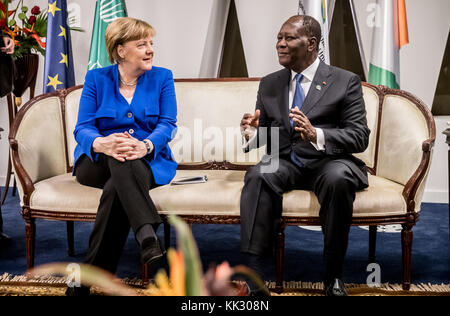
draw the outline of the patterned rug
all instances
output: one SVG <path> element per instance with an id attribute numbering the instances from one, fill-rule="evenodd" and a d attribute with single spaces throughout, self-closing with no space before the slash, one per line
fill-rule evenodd
<path id="1" fill-rule="evenodd" d="M 61 277 L 52 277 L 28 278 L 25 276 L 14 276 L 6 273 L 0 276 L 0 296 L 64 296 L 66 288 L 66 279 Z M 397 284 L 381 284 L 376 287 L 370 287 L 364 284 L 345 284 L 350 296 L 450 296 L 450 284 L 421 284 L 411 285 L 410 291 L 403 291 L 401 285 Z M 323 283 L 299 282 L 291 282 L 284 282 L 284 292 L 280 294 L 271 291 L 272 296 L 323 296 Z M 142 283 L 140 279 L 123 279 L 123 283 L 135 289 L 138 294 L 141 293 Z M 105 295 L 100 289 L 95 287 L 90 291 L 94 295 Z M 274 289 L 275 283 L 273 282 L 265 282 L 269 289 Z"/>

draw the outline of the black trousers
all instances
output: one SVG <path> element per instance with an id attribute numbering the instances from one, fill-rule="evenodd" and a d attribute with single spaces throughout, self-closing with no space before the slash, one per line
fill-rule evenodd
<path id="1" fill-rule="evenodd" d="M 75 171 L 76 180 L 81 184 L 103 189 L 95 224 L 89 240 L 89 248 L 85 263 L 93 265 L 115 273 L 121 255 L 131 226 L 135 234 L 145 224 L 151 224 L 155 230 L 162 221 L 158 214 L 155 206 L 149 195 L 149 190 L 157 186 L 150 168 L 144 160 L 134 160 L 122 162 L 101 153 L 97 162 L 93 162 L 85 155 L 79 158 Z"/>
<path id="2" fill-rule="evenodd" d="M 265 164 L 261 163 L 251 168 L 246 174 L 241 197 L 241 251 L 257 255 L 272 254 L 272 249 L 282 212 L 282 199 L 283 193 L 296 189 L 312 190 L 318 198 L 320 205 L 320 220 L 324 237 L 324 247 L 323 254 L 325 266 L 324 282 L 330 283 L 334 278 L 341 278 L 344 260 L 348 243 L 348 237 L 351 223 L 355 193 L 360 183 L 347 165 L 341 162 L 327 159 L 317 168 L 313 170 L 298 167 L 289 159 L 281 158 L 277 171 L 270 173 L 264 173 L 260 170 Z"/>

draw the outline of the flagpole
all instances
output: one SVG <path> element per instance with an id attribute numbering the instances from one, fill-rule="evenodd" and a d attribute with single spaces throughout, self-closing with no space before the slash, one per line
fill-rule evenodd
<path id="1" fill-rule="evenodd" d="M 126 4 L 126 1 L 124 0 L 123 3 L 123 5 L 125 16 L 128 16 L 128 12 Z"/>
<path id="2" fill-rule="evenodd" d="M 298 15 L 305 15 L 306 13 L 302 0 L 299 0 L 298 9 Z"/>
<path id="3" fill-rule="evenodd" d="M 329 34 L 331 30 L 331 26 L 333 18 L 335 5 L 336 4 L 336 0 L 329 0 L 328 9 L 328 23 L 329 23 L 328 28 Z"/>
<path id="4" fill-rule="evenodd" d="M 358 44 L 360 56 L 362 63 L 364 73 L 366 80 L 367 82 L 368 80 L 368 72 L 366 60 L 360 32 L 359 24 L 357 19 L 353 0 L 349 0 L 354 26 Z"/>
<path id="5" fill-rule="evenodd" d="M 298 15 L 305 14 L 311 16 L 319 22 L 321 29 L 322 36 L 319 40 L 319 58 L 327 64 L 330 64 L 329 41 L 329 30 L 328 7 L 328 0 L 323 0 L 319 2 L 319 0 L 315 1 L 311 0 L 299 0 L 298 5 Z"/>

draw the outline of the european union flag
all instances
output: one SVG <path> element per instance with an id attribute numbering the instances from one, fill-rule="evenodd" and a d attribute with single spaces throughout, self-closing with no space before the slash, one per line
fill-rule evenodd
<path id="1" fill-rule="evenodd" d="M 48 7 L 47 33 L 46 42 L 46 49 L 44 73 L 44 84 L 43 93 L 53 92 L 59 89 L 68 88 L 75 85 L 72 51 L 71 43 L 70 30 L 67 24 L 68 19 L 67 4 L 67 0 L 48 0 Z"/>

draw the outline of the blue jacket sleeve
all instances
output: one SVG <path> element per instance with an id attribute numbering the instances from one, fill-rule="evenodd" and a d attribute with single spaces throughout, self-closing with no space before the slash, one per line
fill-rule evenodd
<path id="1" fill-rule="evenodd" d="M 95 116 L 97 109 L 97 94 L 95 80 L 95 74 L 90 70 L 86 75 L 79 106 L 78 120 L 74 130 L 74 138 L 81 147 L 86 155 L 93 161 L 97 159 L 98 155 L 93 155 L 92 146 L 95 139 L 102 136 L 95 124 L 96 123 Z"/>
<path id="2" fill-rule="evenodd" d="M 177 118 L 177 108 L 173 76 L 171 71 L 167 71 L 167 75 L 162 84 L 159 106 L 160 106 L 160 113 L 158 122 L 155 128 L 147 138 L 154 144 L 154 157 L 156 157 L 161 150 L 170 142 L 175 135 Z"/>

